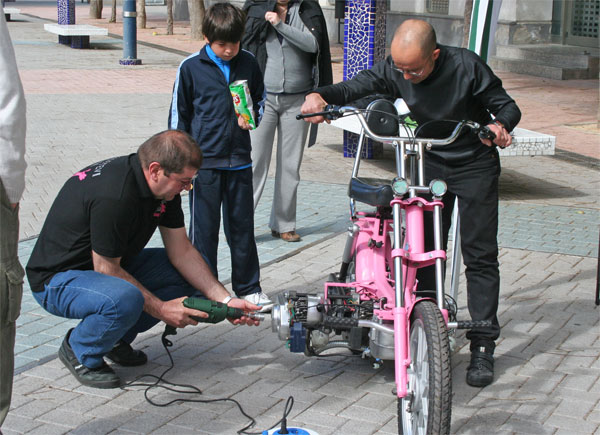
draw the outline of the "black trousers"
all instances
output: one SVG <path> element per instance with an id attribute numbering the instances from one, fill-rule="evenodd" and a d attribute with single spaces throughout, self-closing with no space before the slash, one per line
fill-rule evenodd
<path id="1" fill-rule="evenodd" d="M 499 338 L 500 328 L 497 316 L 500 280 L 499 273 L 497 234 L 498 230 L 498 181 L 500 173 L 500 163 L 497 151 L 494 149 L 476 160 L 460 166 L 450 166 L 430 158 L 426 159 L 426 182 L 436 178 L 444 180 L 448 186 L 448 191 L 443 198 L 442 224 L 443 246 L 447 250 L 448 237 L 455 198 L 459 203 L 461 249 L 466 271 L 468 309 L 472 320 L 491 320 L 492 328 L 478 328 L 468 331 L 466 335 L 471 342 L 471 349 L 483 343 L 487 346 L 495 346 L 489 342 Z M 428 290 L 435 289 L 435 267 L 432 266 L 418 270 L 419 290 Z M 433 250 L 433 212 L 425 212 L 425 250 Z"/>
<path id="2" fill-rule="evenodd" d="M 217 265 L 217 255 L 222 207 L 224 231 L 230 249 L 232 273 L 231 278 L 233 291 L 239 297 L 262 291 L 259 284 L 260 273 L 259 262 L 254 234 L 254 212 L 252 178 L 252 167 L 238 170 L 200 169 L 194 181 L 190 197 L 190 240 L 202 255 L 215 276 L 218 278 Z"/>

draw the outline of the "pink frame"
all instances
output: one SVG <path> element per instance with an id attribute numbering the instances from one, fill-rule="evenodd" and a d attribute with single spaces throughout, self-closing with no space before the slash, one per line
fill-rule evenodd
<path id="1" fill-rule="evenodd" d="M 359 212 L 354 222 L 359 228 L 352 251 L 355 255 L 355 281 L 349 283 L 325 282 L 325 299 L 327 300 L 329 286 L 355 288 L 361 300 L 379 299 L 386 298 L 387 302 L 383 309 L 374 310 L 374 314 L 385 320 L 393 321 L 394 329 L 395 361 L 395 379 L 398 398 L 407 396 L 407 369 L 411 362 L 408 336 L 410 329 L 410 317 L 416 301 L 416 273 L 418 268 L 433 265 L 438 258 L 446 260 L 446 253 L 442 250 L 424 252 L 424 238 L 423 211 L 431 211 L 437 206 L 444 207 L 441 201 L 427 201 L 419 196 L 406 199 L 393 199 L 390 205 L 399 204 L 401 209 L 405 211 L 406 230 L 403 248 L 393 249 L 390 234 L 393 224 L 392 219 L 384 219 L 381 234 L 379 228 L 381 219 Z M 394 258 L 402 257 L 402 276 L 405 283 L 404 287 L 405 307 L 396 307 L 393 277 Z M 448 322 L 448 311 L 443 308 L 442 313 L 446 323 Z"/>

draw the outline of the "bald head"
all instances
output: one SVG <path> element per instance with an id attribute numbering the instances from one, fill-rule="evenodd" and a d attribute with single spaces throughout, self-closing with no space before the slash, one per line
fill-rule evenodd
<path id="1" fill-rule="evenodd" d="M 403 22 L 396 31 L 391 46 L 391 56 L 396 70 L 401 72 L 405 80 L 408 80 L 415 84 L 422 82 L 430 75 L 434 68 L 437 59 L 440 53 L 440 49 L 436 48 L 436 38 L 435 31 L 429 23 L 421 20 L 412 19 Z"/>
<path id="2" fill-rule="evenodd" d="M 422 53 L 427 55 L 433 51 L 436 47 L 436 36 L 435 31 L 431 25 L 424 20 L 411 19 L 403 22 L 397 29 L 393 38 L 392 45 L 397 45 L 397 49 L 410 49 L 412 50 L 417 49 Z"/>

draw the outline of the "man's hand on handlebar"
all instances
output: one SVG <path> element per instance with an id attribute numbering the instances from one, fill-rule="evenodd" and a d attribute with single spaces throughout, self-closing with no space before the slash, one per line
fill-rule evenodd
<path id="1" fill-rule="evenodd" d="M 322 98 L 320 94 L 316 93 L 310 93 L 305 97 L 305 101 L 301 108 L 301 114 L 307 114 L 325 111 L 324 110 L 327 105 L 327 102 Z M 313 116 L 315 117 L 306 118 L 303 120 L 314 124 L 318 124 L 324 122 L 330 123 L 331 121 L 327 119 L 323 116 Z"/>
<path id="2" fill-rule="evenodd" d="M 487 126 L 495 136 L 494 140 L 485 139 L 481 139 L 482 143 L 488 146 L 493 146 L 494 144 L 500 148 L 505 148 L 511 145 L 512 141 L 512 137 L 506 129 L 498 123 L 492 123 L 487 125 Z"/>

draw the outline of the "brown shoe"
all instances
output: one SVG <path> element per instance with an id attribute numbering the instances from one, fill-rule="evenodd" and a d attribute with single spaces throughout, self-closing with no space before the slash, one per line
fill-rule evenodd
<path id="1" fill-rule="evenodd" d="M 297 242 L 301 240 L 301 237 L 294 231 L 292 231 L 280 233 L 276 231 L 272 230 L 272 236 L 276 238 L 281 238 L 283 241 L 288 242 Z"/>

